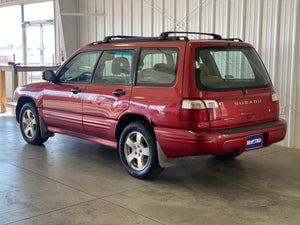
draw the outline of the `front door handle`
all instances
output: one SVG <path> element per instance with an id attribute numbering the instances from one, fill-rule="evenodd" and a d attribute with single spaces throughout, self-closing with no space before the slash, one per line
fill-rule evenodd
<path id="1" fill-rule="evenodd" d="M 71 89 L 71 93 L 72 92 L 75 94 L 79 93 L 80 91 L 81 93 L 81 89 L 79 88 L 75 88 Z"/>
<path id="2" fill-rule="evenodd" d="M 117 96 L 125 95 L 127 93 L 124 91 L 119 89 L 112 92 L 112 93 Z"/>

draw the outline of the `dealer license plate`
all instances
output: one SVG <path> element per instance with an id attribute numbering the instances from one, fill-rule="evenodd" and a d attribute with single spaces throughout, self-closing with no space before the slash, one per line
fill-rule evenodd
<path id="1" fill-rule="evenodd" d="M 250 150 L 262 147 L 263 141 L 263 135 L 261 134 L 257 134 L 253 135 L 247 136 L 247 141 L 246 150 Z"/>

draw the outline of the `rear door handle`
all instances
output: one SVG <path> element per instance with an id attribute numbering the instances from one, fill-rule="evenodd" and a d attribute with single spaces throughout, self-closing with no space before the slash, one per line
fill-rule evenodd
<path id="1" fill-rule="evenodd" d="M 79 93 L 80 91 L 81 93 L 81 89 L 79 88 L 75 88 L 71 89 L 71 93 L 72 92 L 75 94 Z"/>
<path id="2" fill-rule="evenodd" d="M 127 93 L 125 91 L 121 90 L 118 89 L 118 90 L 113 91 L 112 93 L 117 96 L 125 95 Z"/>

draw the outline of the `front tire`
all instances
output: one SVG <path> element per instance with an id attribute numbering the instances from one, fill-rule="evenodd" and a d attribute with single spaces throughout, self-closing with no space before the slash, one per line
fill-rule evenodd
<path id="1" fill-rule="evenodd" d="M 25 103 L 21 109 L 19 117 L 20 130 L 25 141 L 30 144 L 36 145 L 40 145 L 49 139 L 41 136 L 41 132 L 40 128 L 39 117 L 38 111 L 33 103 Z"/>
<path id="2" fill-rule="evenodd" d="M 144 122 L 138 121 L 139 122 L 134 122 L 125 127 L 121 135 L 119 145 L 119 152 L 120 158 L 124 166 L 129 174 L 134 177 L 141 179 L 147 179 L 152 178 L 158 175 L 163 169 L 159 165 L 155 138 L 153 133 Z"/>

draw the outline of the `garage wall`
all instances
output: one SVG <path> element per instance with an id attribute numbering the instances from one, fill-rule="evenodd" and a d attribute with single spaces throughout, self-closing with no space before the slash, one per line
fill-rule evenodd
<path id="1" fill-rule="evenodd" d="M 102 39 L 108 35 L 138 35 L 147 36 L 158 35 L 162 31 L 174 30 L 181 31 L 195 31 L 219 33 L 224 37 L 238 37 L 253 44 L 260 54 L 269 72 L 280 98 L 281 108 L 281 117 L 288 121 L 288 131 L 287 138 L 281 143 L 286 146 L 300 148 L 300 138 L 298 138 L 300 131 L 300 90 L 296 87 L 300 86 L 300 48 L 299 44 L 300 22 L 300 4 L 298 0 L 91 0 L 87 1 L 83 0 L 72 1 L 73 5 L 72 12 L 66 2 L 71 0 L 55 0 L 62 23 L 68 19 L 79 20 L 75 25 L 68 26 L 64 25 L 62 30 L 73 29 L 73 35 L 67 35 L 64 31 L 65 52 L 69 53 L 87 43 Z"/>
<path id="2" fill-rule="evenodd" d="M 0 0 L 0 7 L 13 6 L 11 5 L 24 4 L 33 3 L 37 3 L 45 1 L 50 1 L 48 0 Z"/>

